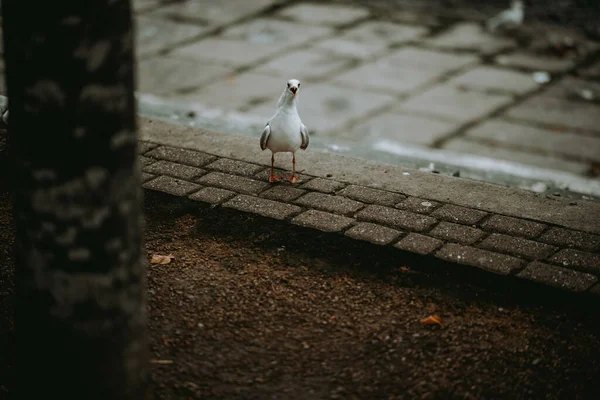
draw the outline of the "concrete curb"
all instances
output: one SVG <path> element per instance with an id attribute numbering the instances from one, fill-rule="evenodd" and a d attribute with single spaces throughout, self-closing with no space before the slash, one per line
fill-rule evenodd
<path id="1" fill-rule="evenodd" d="M 295 186 L 285 183 L 270 184 L 267 179 L 270 157 L 260 151 L 256 140 L 141 119 L 140 161 L 143 165 L 143 188 L 186 198 L 190 200 L 283 221 L 310 229 L 342 234 L 349 238 L 391 247 L 420 256 L 432 257 L 451 263 L 465 265 L 496 274 L 530 281 L 576 293 L 600 295 L 600 204 L 590 201 L 571 202 L 551 199 L 525 191 L 489 184 L 376 164 L 358 159 L 304 152 L 297 157 L 300 165 L 306 167 L 301 176 L 305 182 Z M 279 166 L 287 166 L 287 162 L 279 159 Z"/>

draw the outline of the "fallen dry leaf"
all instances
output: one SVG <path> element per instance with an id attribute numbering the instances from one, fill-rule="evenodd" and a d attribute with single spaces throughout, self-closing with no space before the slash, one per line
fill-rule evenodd
<path id="1" fill-rule="evenodd" d="M 173 364 L 173 361 L 171 360 L 162 360 L 154 359 L 149 361 L 151 362 L 149 363 L 155 364 L 168 365 Z"/>
<path id="2" fill-rule="evenodd" d="M 162 255 L 154 254 L 151 259 L 151 263 L 154 264 L 167 264 L 171 262 L 175 257 L 172 255 Z"/>
<path id="3" fill-rule="evenodd" d="M 432 315 L 428 317 L 420 320 L 421 324 L 428 325 L 438 325 L 443 328 L 444 326 L 441 318 L 437 315 Z"/>
<path id="4" fill-rule="evenodd" d="M 402 272 L 406 272 L 410 271 L 410 268 L 406 266 L 401 266 L 400 269 Z"/>

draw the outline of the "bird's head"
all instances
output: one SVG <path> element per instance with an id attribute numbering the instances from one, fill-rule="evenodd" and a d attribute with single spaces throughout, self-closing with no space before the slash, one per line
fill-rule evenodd
<path id="1" fill-rule="evenodd" d="M 296 79 L 289 79 L 291 80 L 287 81 L 287 88 L 286 90 L 288 91 L 295 97 L 299 91 L 300 85 L 300 81 Z"/>

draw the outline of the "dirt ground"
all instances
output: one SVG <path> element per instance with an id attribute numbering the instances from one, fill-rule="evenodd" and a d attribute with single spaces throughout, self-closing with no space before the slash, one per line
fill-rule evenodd
<path id="1" fill-rule="evenodd" d="M 426 399 L 600 399 L 600 351 L 597 307 L 577 305 L 559 299 L 551 303 L 518 294 L 503 286 L 494 287 L 479 281 L 414 263 L 407 266 L 398 253 L 339 237 L 318 234 L 240 213 L 183 207 L 167 196 L 151 193 L 146 195 L 146 249 L 148 257 L 155 254 L 176 256 L 169 265 L 148 265 L 149 329 L 152 362 L 150 387 L 155 399 Z M 12 278 L 10 207 L 5 186 L 0 185 L 0 355 L 0 398 L 12 397 L 14 356 L 12 316 L 14 297 Z M 418 320 L 437 313 L 444 321 L 444 328 L 422 325 Z"/>

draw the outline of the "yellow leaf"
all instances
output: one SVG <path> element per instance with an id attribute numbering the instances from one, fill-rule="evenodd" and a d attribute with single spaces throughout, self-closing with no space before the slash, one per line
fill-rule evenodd
<path id="1" fill-rule="evenodd" d="M 154 264 L 169 264 L 175 257 L 172 255 L 162 255 L 154 254 L 151 259 L 151 263 Z"/>
<path id="2" fill-rule="evenodd" d="M 443 328 L 444 326 L 441 318 L 437 315 L 433 315 L 426 318 L 420 320 L 421 324 L 428 325 L 438 325 Z"/>

